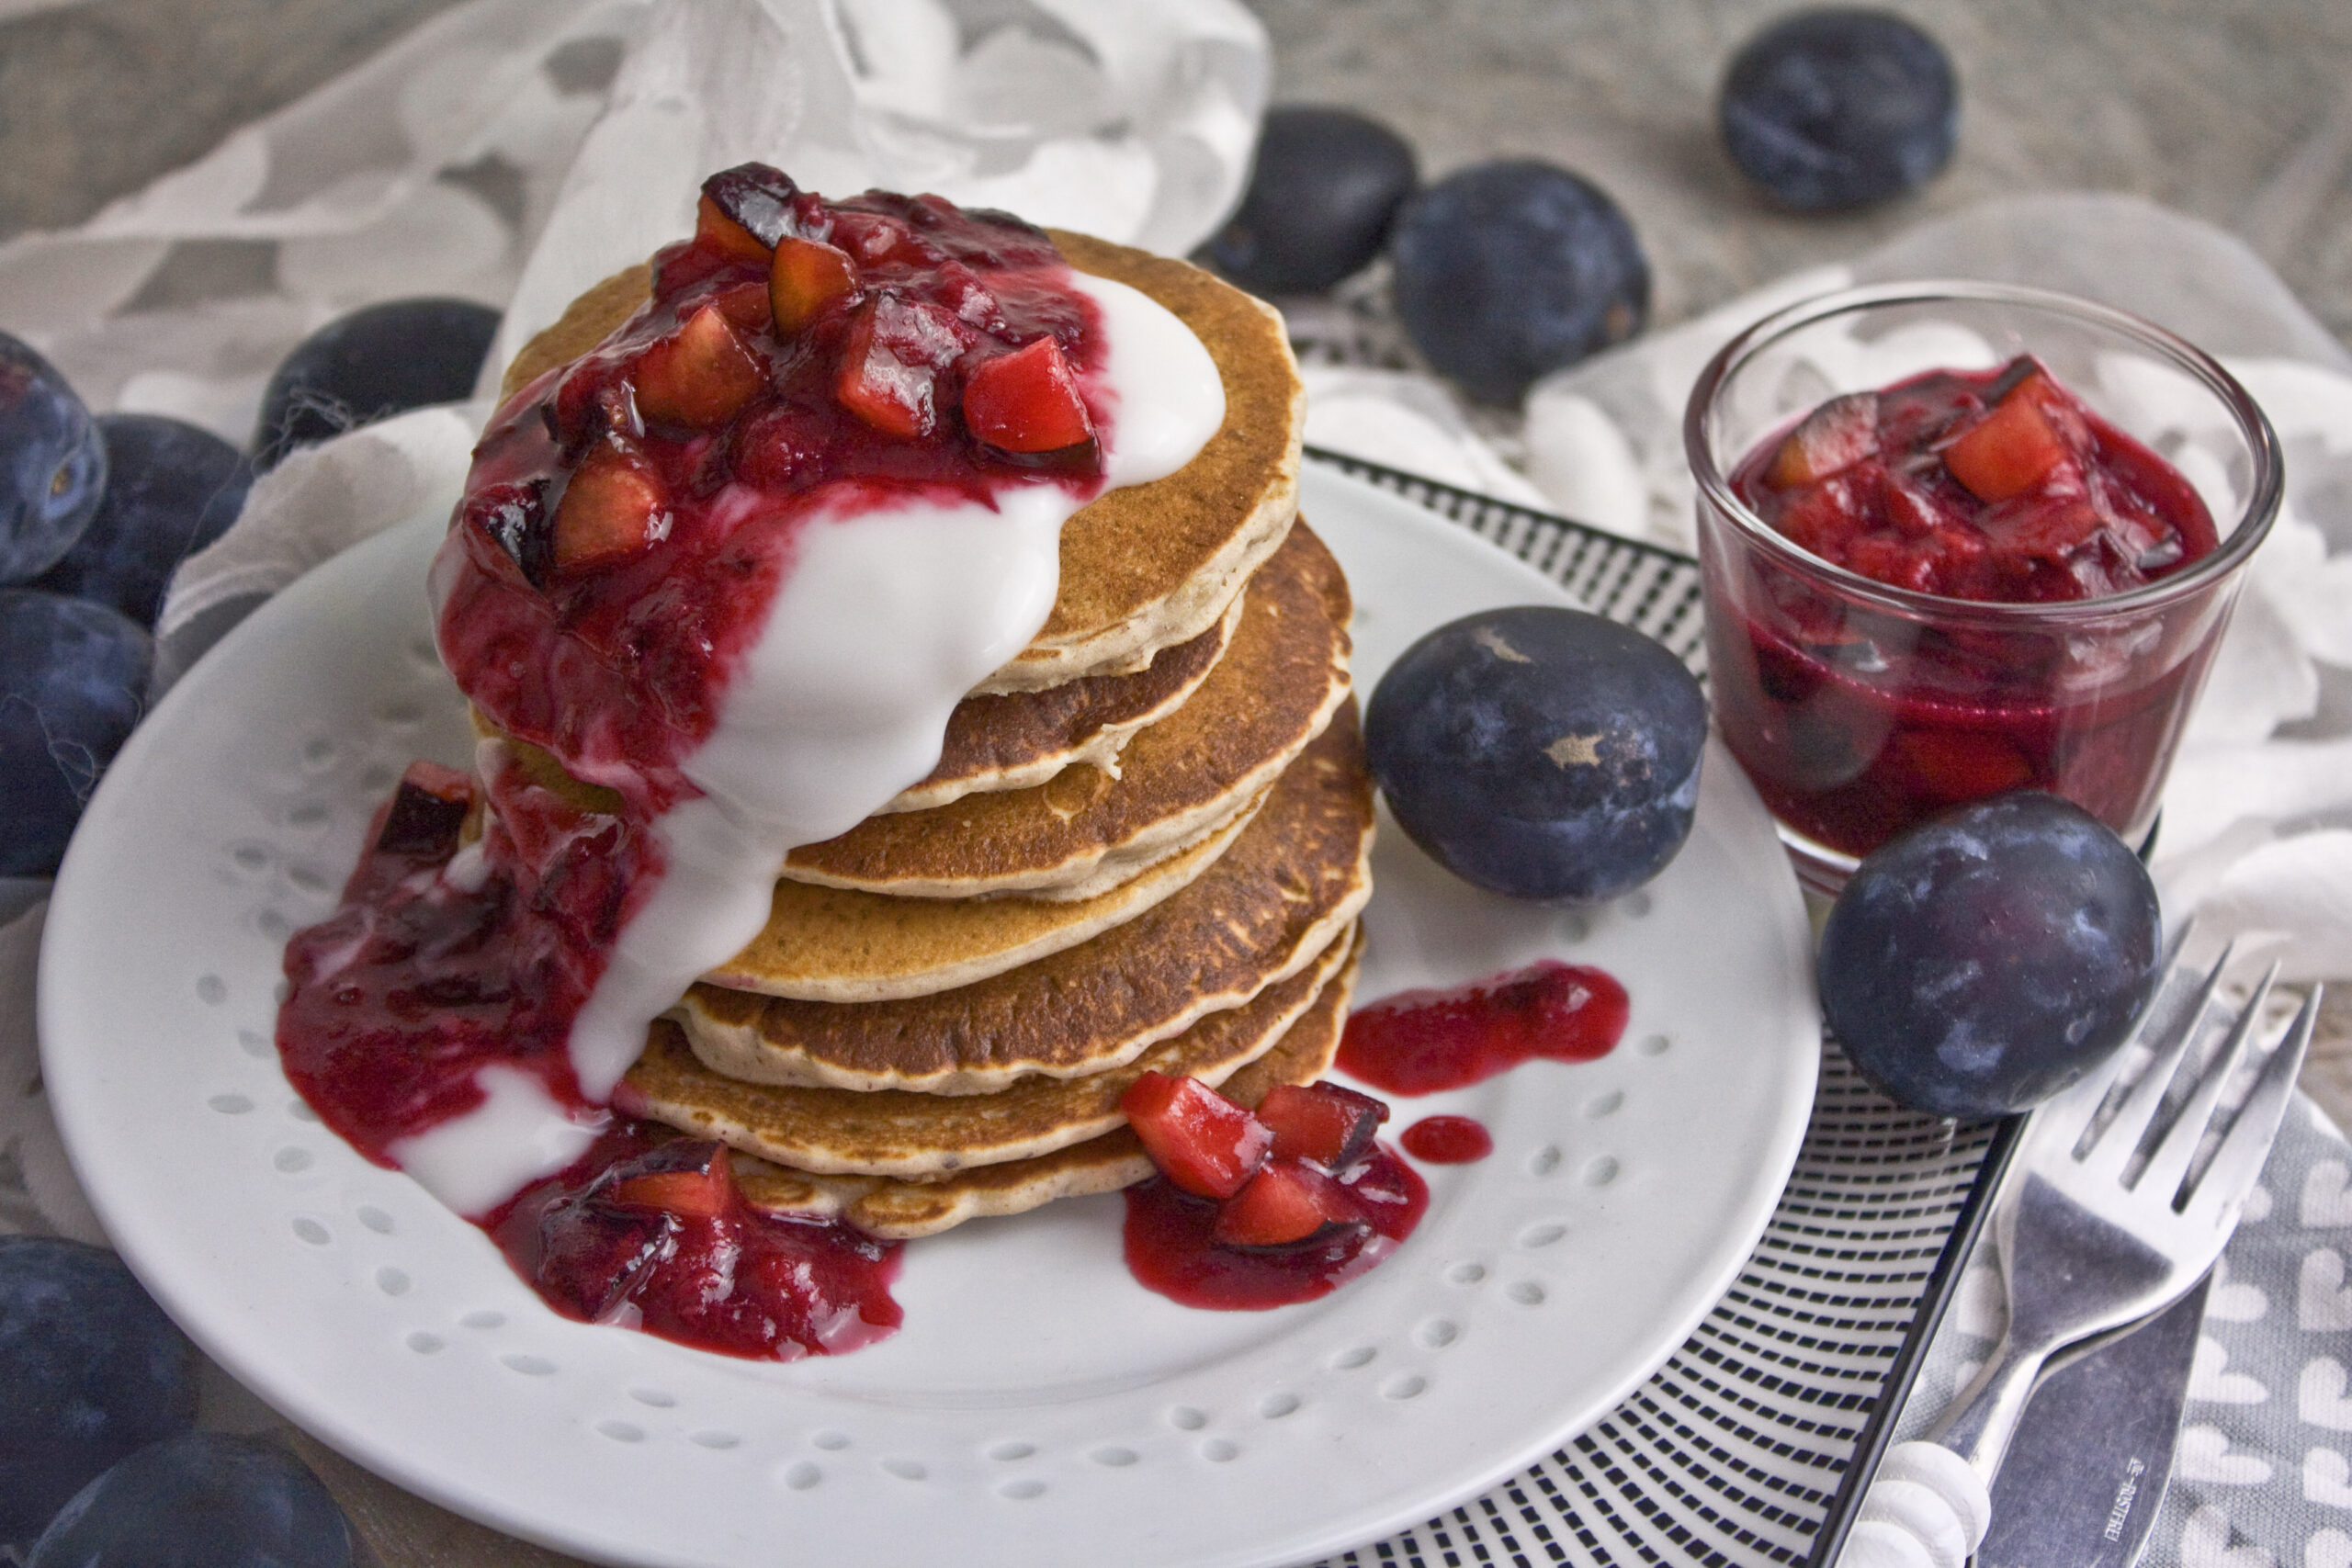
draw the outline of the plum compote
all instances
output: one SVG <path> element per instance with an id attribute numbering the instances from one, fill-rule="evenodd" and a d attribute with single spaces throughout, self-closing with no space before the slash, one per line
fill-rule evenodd
<path id="1" fill-rule="evenodd" d="M 801 190 L 779 170 L 747 164 L 705 182 L 695 234 L 653 257 L 650 299 L 603 345 L 518 390 L 485 429 L 457 524 L 464 558 L 438 568 L 440 643 L 472 702 L 506 731 L 562 757 L 577 774 L 641 784 L 654 810 L 684 787 L 674 765 L 711 731 L 729 675 L 744 658 L 808 519 L 868 511 L 912 491 L 986 502 L 1005 482 L 1046 479 L 1090 497 L 1103 482 L 1095 377 L 1105 355 L 1096 311 L 1046 233 L 1009 215 L 879 191 L 832 200 Z"/>
<path id="2" fill-rule="evenodd" d="M 2135 636 L 2101 627 L 2095 609 L 2060 609 L 2044 624 L 1974 606 L 2068 606 L 2129 593 L 2179 572 L 2216 550 L 2216 523 L 2194 488 L 2166 459 L 2091 411 L 2031 356 L 1984 372 L 1932 371 L 1883 389 L 1833 398 L 1752 450 L 1730 478 L 1732 491 L 1762 522 L 1809 554 L 1878 584 L 1952 603 L 1948 611 L 1905 615 L 1855 593 L 1757 564 L 1742 581 L 1721 558 L 1706 561 L 1715 609 L 1708 625 L 1713 704 L 1726 741 L 1783 826 L 1832 851 L 1860 856 L 1912 822 L 1957 803 L 2027 787 L 2070 797 L 2120 832 L 2144 831 L 2187 703 L 2211 651 L 2153 626 Z"/>
<path id="3" fill-rule="evenodd" d="M 1330 1082 L 1273 1088 L 1253 1111 L 1195 1079 L 1148 1071 L 1126 1090 L 1120 1107 L 1160 1173 L 1125 1190 L 1125 1254 L 1132 1275 L 1146 1287 L 1188 1306 L 1216 1310 L 1262 1310 L 1319 1298 L 1373 1267 L 1410 1235 L 1427 1206 L 1427 1187 L 1413 1171 L 1374 1137 L 1388 1109 L 1374 1098 Z"/>
<path id="4" fill-rule="evenodd" d="M 804 532 L 816 522 L 997 512 L 1008 493 L 1057 486 L 1071 512 L 1103 488 L 1112 399 L 1102 314 L 1044 232 L 1010 216 L 881 192 L 827 201 L 764 165 L 744 164 L 705 182 L 695 235 L 655 254 L 649 299 L 599 346 L 522 387 L 491 419 L 433 575 L 438 648 L 460 689 L 503 737 L 478 750 L 481 779 L 419 762 L 387 806 L 335 913 L 289 941 L 277 1040 L 290 1078 L 323 1120 L 369 1159 L 405 1169 L 497 1238 L 556 1310 L 729 1353 L 784 1359 L 855 1347 L 899 1321 L 887 1292 L 896 1251 L 834 1224 L 792 1222 L 748 1209 L 713 1145 L 684 1154 L 607 1103 L 651 1010 L 642 998 L 737 946 L 720 887 L 709 961 L 689 942 L 626 946 L 662 884 L 706 891 L 744 865 L 763 909 L 770 817 L 791 819 L 824 791 L 782 786 L 752 802 L 705 795 L 686 770 L 713 739 L 733 687 L 796 692 L 808 669 L 752 671 L 780 586 L 808 558 Z M 910 679 L 909 714 L 929 694 Z"/>
<path id="5" fill-rule="evenodd" d="M 594 983 L 590 956 L 603 952 L 645 866 L 646 841 L 616 818 L 571 807 L 506 775 L 494 775 L 486 793 L 455 769 L 417 761 L 385 807 L 336 915 L 289 942 L 278 1042 L 289 1079 L 331 1126 L 372 1161 L 398 1165 L 402 1140 L 482 1099 L 481 1069 L 527 1076 L 602 1131 L 581 1158 L 475 1219 L 551 1307 L 570 1317 L 630 1325 L 701 1349 L 779 1360 L 854 1348 L 893 1331 L 901 1313 L 888 1293 L 899 1250 L 836 1223 L 796 1219 L 753 1210 L 735 1188 L 723 1148 L 587 1106 L 564 1052 L 565 1029 Z M 494 870 L 478 884 L 450 866 L 458 854 L 480 854 Z M 487 835 L 472 846 L 460 842 L 474 823 Z"/>

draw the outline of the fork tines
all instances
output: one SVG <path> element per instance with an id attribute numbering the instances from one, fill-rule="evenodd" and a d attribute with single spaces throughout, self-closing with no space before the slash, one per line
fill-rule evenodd
<path id="1" fill-rule="evenodd" d="M 2226 1023 L 2227 1038 L 2202 1062 L 2189 1051 L 2194 1043 L 2225 1025 L 2217 1003 L 2233 953 L 2226 949 L 2201 977 L 2187 966 L 2172 966 L 2143 1020 L 2135 1037 L 2151 1054 L 2148 1063 L 2104 1123 L 2095 1119 L 2073 1151 L 2086 1175 L 2100 1174 L 2128 1189 L 2166 1197 L 2175 1212 L 2223 1223 L 2231 1220 L 2256 1178 L 2280 1121 L 2315 1025 L 2322 992 L 2314 986 L 2282 1038 L 2262 1064 L 2253 1085 L 2222 1132 L 2215 1109 L 2251 1051 L 2278 971 L 2275 964 Z M 2177 1105 L 2154 1148 L 2134 1161 L 2166 1106 Z M 2206 1137 L 2219 1130 L 2220 1141 L 2201 1166 L 2196 1158 Z M 2112 1087 L 2101 1100 L 2115 1100 Z"/>

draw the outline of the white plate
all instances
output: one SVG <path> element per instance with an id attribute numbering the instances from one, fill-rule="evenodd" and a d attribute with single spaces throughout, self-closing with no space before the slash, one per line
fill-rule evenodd
<path id="1" fill-rule="evenodd" d="M 1320 1302 L 1257 1314 L 1187 1311 L 1136 1286 L 1120 1261 L 1118 1196 L 1070 1201 L 909 1246 L 898 1291 L 906 1326 L 868 1351 L 786 1366 L 740 1361 L 554 1316 L 474 1229 L 329 1134 L 290 1091 L 271 1043 L 283 939 L 330 910 L 372 810 L 413 755 L 465 758 L 465 721 L 427 641 L 423 570 L 441 525 L 424 517 L 328 563 L 266 604 L 170 694 L 114 763 L 72 848 L 49 916 L 40 985 L 45 1081 L 80 1174 L 123 1255 L 204 1348 L 291 1419 L 367 1466 L 447 1506 L 530 1540 L 604 1562 L 718 1568 L 782 1562 L 1263 1566 L 1307 1562 L 1422 1520 L 1503 1479 L 1605 1414 L 1671 1352 L 1729 1285 L 1767 1222 L 1806 1124 L 1819 1043 L 1800 898 L 1768 818 L 1735 767 L 1711 751 L 1695 835 L 1650 888 L 1582 914 L 1512 905 L 1466 890 L 1386 832 L 1361 997 L 1475 977 L 1552 953 L 1611 970 L 1634 998 L 1624 1044 L 1599 1064 L 1533 1064 L 1465 1092 L 1399 1104 L 1398 1126 L 1440 1108 L 1477 1115 L 1498 1145 L 1484 1163 L 1425 1169 L 1434 1198 L 1418 1235 L 1372 1274 Z M 1324 472 L 1309 473 L 1306 510 L 1353 580 L 1363 686 L 1419 632 L 1476 607 L 1561 598 L 1532 570 L 1402 501 Z"/>

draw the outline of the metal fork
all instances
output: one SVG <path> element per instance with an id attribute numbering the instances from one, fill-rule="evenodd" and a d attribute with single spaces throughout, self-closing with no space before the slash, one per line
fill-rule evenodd
<path id="1" fill-rule="evenodd" d="M 2097 1119 L 2127 1063 L 2128 1052 L 2036 1112 L 2012 1168 L 2018 1173 L 1993 1216 L 2009 1308 L 2007 1327 L 1982 1369 L 1934 1429 L 1932 1439 L 1959 1455 L 1990 1483 L 2037 1379 L 2054 1351 L 2139 1321 L 2185 1294 L 2215 1263 L 2267 1159 L 2316 1021 L 2320 993 L 2312 991 L 2208 1160 L 2191 1171 L 2225 1087 L 2247 1057 L 2276 974 L 2275 964 L 2227 1025 L 2227 1037 L 2200 1071 L 2184 1061 L 2193 1042 L 2205 1036 L 2230 954 L 2225 951 L 2204 976 L 2177 964 L 2148 1011 L 2136 1037 L 2154 1052 L 2145 1070 L 2107 1121 Z M 2168 1099 L 2180 1107 L 2143 1163 L 2133 1158 Z"/>
<path id="2" fill-rule="evenodd" d="M 2275 965 L 2234 1015 L 2218 1002 L 2229 951 L 2204 974 L 2175 962 L 2132 1035 L 2153 1056 L 2109 1116 L 2100 1116 L 2136 1053 L 2122 1049 L 2101 1069 L 2035 1111 L 1992 1215 L 2008 1306 L 2008 1325 L 1982 1368 L 1923 1441 L 1900 1443 L 1882 1466 L 1860 1517 L 1901 1528 L 1956 1562 L 1981 1542 L 1990 1517 L 1989 1488 L 2040 1375 L 2054 1356 L 2143 1320 L 2182 1297 L 2216 1262 L 2267 1156 L 2312 1033 L 2322 997 L 2314 987 L 2207 1158 L 2198 1159 L 2225 1088 L 2249 1055 L 2277 970 Z M 1880 1562 L 1863 1538 L 1876 1526 L 1857 1525 L 1841 1562 Z M 2178 1105 L 2143 1160 L 2135 1157 L 2167 1105 Z M 2225 1029 L 2219 1049 L 2192 1057 L 2189 1047 Z"/>

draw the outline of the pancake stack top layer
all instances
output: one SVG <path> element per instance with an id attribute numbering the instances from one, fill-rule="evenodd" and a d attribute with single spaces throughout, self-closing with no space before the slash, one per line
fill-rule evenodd
<path id="1" fill-rule="evenodd" d="M 1349 596 L 1336 561 L 1295 516 L 1301 392 L 1278 316 L 1191 266 L 1075 235 L 1055 235 L 1073 266 L 1147 292 L 1192 327 L 1218 367 L 1227 399 L 1224 424 L 1192 463 L 1169 478 L 1100 496 L 1063 527 L 1058 598 L 1036 639 L 955 710 L 937 767 L 849 832 L 789 855 L 763 932 L 658 1021 L 615 1102 L 626 1111 L 734 1147 L 739 1182 L 756 1203 L 837 1213 L 877 1235 L 910 1236 L 1139 1179 L 1151 1167 L 1117 1110 L 1121 1093 L 1145 1070 L 1191 1074 L 1252 1105 L 1273 1084 L 1314 1079 L 1335 1052 L 1354 967 L 1356 916 L 1370 893 L 1371 795 L 1347 676 Z M 509 367 L 509 390 L 594 346 L 645 297 L 641 268 L 594 288 Z M 598 795 L 544 753 L 508 740 L 537 779 L 592 806 Z"/>

